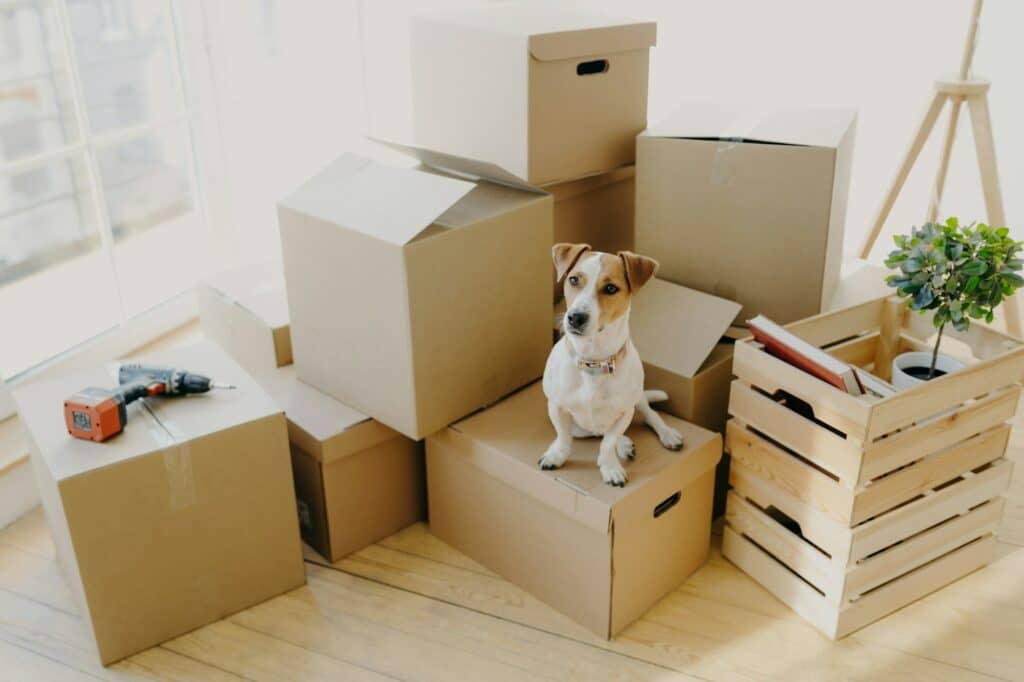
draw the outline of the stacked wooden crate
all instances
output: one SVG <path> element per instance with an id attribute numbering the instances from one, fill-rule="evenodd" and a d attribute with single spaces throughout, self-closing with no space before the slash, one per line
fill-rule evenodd
<path id="1" fill-rule="evenodd" d="M 1024 372 L 1024 344 L 992 329 L 974 324 L 965 335 L 947 331 L 942 348 L 966 362 L 967 368 L 888 397 L 851 396 L 773 356 L 752 340 L 737 342 L 726 444 L 732 463 L 723 554 L 828 636 L 839 638 L 906 605 L 991 561 L 1012 465 L 1004 456 Z M 906 350 L 925 350 L 935 332 L 928 317 L 907 312 L 898 299 L 883 298 L 848 309 L 814 317 L 786 328 L 843 360 L 886 378 L 894 355 Z"/>

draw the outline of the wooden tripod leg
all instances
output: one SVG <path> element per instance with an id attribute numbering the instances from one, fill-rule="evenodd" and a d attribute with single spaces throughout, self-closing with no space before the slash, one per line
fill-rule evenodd
<path id="1" fill-rule="evenodd" d="M 967 100 L 970 113 L 986 209 L 988 224 L 994 227 L 1006 227 L 1004 211 L 995 153 L 994 141 L 986 93 L 969 96 Z M 1018 299 L 1014 296 L 1004 302 L 1007 331 L 1017 337 L 1022 337 L 1021 318 Z"/>
<path id="2" fill-rule="evenodd" d="M 882 204 L 877 215 L 870 233 L 862 248 L 860 257 L 867 260 L 901 189 L 906 180 L 908 175 L 934 126 L 947 97 L 944 93 L 936 92 L 928 109 Z"/>
<path id="3" fill-rule="evenodd" d="M 947 173 L 953 144 L 958 122 L 961 106 L 964 101 L 964 97 L 953 97 L 949 122 L 941 154 L 936 181 L 927 216 L 927 222 L 936 222 Z"/>

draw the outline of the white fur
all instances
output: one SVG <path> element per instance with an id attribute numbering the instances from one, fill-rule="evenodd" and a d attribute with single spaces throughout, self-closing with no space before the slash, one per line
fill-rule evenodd
<path id="1" fill-rule="evenodd" d="M 547 361 L 543 379 L 543 389 L 548 400 L 548 413 L 556 432 L 556 438 L 539 461 L 541 467 L 547 469 L 561 467 L 569 457 L 573 437 L 602 437 L 597 463 L 605 483 L 618 486 L 624 485 L 628 476 L 620 460 L 633 458 L 633 443 L 625 434 L 637 409 L 667 449 L 678 450 L 682 445 L 682 436 L 667 424 L 649 405 L 648 398 L 667 399 L 663 392 L 652 391 L 645 395 L 643 366 L 629 334 L 629 310 L 604 328 L 594 328 L 599 324 L 600 312 L 597 287 L 601 262 L 597 254 L 585 255 L 577 267 L 585 277 L 585 289 L 576 296 L 569 312 L 588 312 L 590 318 L 581 335 L 566 333 L 553 348 Z M 624 357 L 617 361 L 614 374 L 593 375 L 582 372 L 569 348 L 583 359 L 603 360 L 616 354 L 625 345 Z"/>

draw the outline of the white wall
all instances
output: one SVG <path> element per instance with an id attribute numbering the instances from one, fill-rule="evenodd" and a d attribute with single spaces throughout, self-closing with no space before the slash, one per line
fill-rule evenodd
<path id="1" fill-rule="evenodd" d="M 658 45 L 653 52 L 649 119 L 657 121 L 684 99 L 708 99 L 758 104 L 854 105 L 860 112 L 847 222 L 846 251 L 849 256 L 859 250 L 886 188 L 930 99 L 935 77 L 958 70 L 971 4 L 970 0 L 861 0 L 853 3 L 834 0 L 630 0 L 593 0 L 589 1 L 555 0 L 563 3 L 659 21 Z M 988 0 L 983 15 L 974 70 L 994 80 L 990 100 L 1008 221 L 1020 239 L 1024 237 L 1024 109 L 1024 44 L 1017 35 L 1024 22 L 1024 3 L 1019 0 Z M 408 56 L 404 26 L 407 16 L 425 5 L 481 4 L 373 0 L 365 3 L 370 130 L 379 135 L 409 136 Z M 969 122 L 962 117 L 941 212 L 971 220 L 985 218 Z M 942 118 L 935 139 L 926 147 L 894 210 L 873 259 L 883 258 L 892 234 L 924 220 L 946 120 Z"/>

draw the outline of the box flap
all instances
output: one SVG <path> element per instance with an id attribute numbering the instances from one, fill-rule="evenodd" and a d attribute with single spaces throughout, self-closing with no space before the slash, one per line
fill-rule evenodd
<path id="1" fill-rule="evenodd" d="M 775 107 L 761 108 L 744 105 L 706 102 L 689 102 L 683 104 L 668 118 L 644 131 L 641 136 L 674 138 L 745 141 L 805 146 L 837 147 L 856 116 L 855 110 L 844 108 L 817 108 Z"/>
<path id="2" fill-rule="evenodd" d="M 540 382 L 536 382 L 497 404 L 454 424 L 450 428 L 507 459 L 507 466 L 489 468 L 489 474 L 496 476 L 538 498 L 555 508 L 564 510 L 566 506 L 553 497 L 544 500 L 542 479 L 551 479 L 562 485 L 565 490 L 587 498 L 589 505 L 599 504 L 610 510 L 622 500 L 638 493 L 662 471 L 677 462 L 686 452 L 705 444 L 717 435 L 668 415 L 663 415 L 670 424 L 681 431 L 687 443 L 681 454 L 663 448 L 652 430 L 637 420 L 627 432 L 636 444 L 637 458 L 628 464 L 629 483 L 622 489 L 605 484 L 595 463 L 600 439 L 574 439 L 572 457 L 562 468 L 554 471 L 541 471 L 536 462 L 554 438 L 554 430 L 547 415 L 547 401 Z M 693 459 L 694 466 L 703 466 L 703 460 Z"/>
<path id="3" fill-rule="evenodd" d="M 529 49 L 532 56 L 541 61 L 551 61 L 604 55 L 653 47 L 656 41 L 656 23 L 652 22 L 635 23 L 628 19 L 614 19 L 581 14 L 579 23 L 574 28 L 533 33 L 529 39 Z M 585 28 L 588 24 L 593 27 Z"/>
<path id="4" fill-rule="evenodd" d="M 738 303 L 655 278 L 639 291 L 631 306 L 630 327 L 633 341 L 644 361 L 690 378 L 696 374 L 743 307 Z"/>
<path id="5" fill-rule="evenodd" d="M 287 326 L 289 321 L 283 270 L 281 262 L 268 262 L 219 272 L 204 279 L 201 284 L 208 287 L 231 303 L 240 306 L 248 311 L 272 328 Z"/>
<path id="6" fill-rule="evenodd" d="M 345 154 L 321 171 L 281 202 L 282 206 L 396 245 L 404 245 L 426 228 L 440 215 L 474 188 L 473 183 L 410 169 L 393 167 L 352 154 Z"/>
<path id="7" fill-rule="evenodd" d="M 426 165 L 439 170 L 464 177 L 471 180 L 486 180 L 530 192 L 543 193 L 541 189 L 530 184 L 525 180 L 495 164 L 466 158 L 420 147 L 410 144 L 397 142 L 371 137 L 369 139 L 406 154 Z"/>
<path id="8" fill-rule="evenodd" d="M 282 412 L 258 384 L 214 343 L 204 342 L 199 344 L 160 351 L 132 360 L 139 362 L 184 368 L 238 386 L 234 391 L 212 391 L 206 394 L 173 398 L 152 398 L 128 406 L 128 421 L 122 433 L 102 443 L 75 439 L 67 433 L 62 410 L 63 401 L 80 390 L 89 387 L 113 388 L 117 383 L 114 373 L 103 367 L 32 383 L 17 390 L 14 395 L 23 424 L 35 442 L 54 479 L 59 481 L 186 442 L 210 434 Z"/>
<path id="9" fill-rule="evenodd" d="M 284 411 L 288 420 L 293 422 L 318 441 L 326 441 L 371 418 L 321 392 L 298 379 L 294 364 L 276 369 L 274 378 L 264 383 L 271 396 Z"/>

